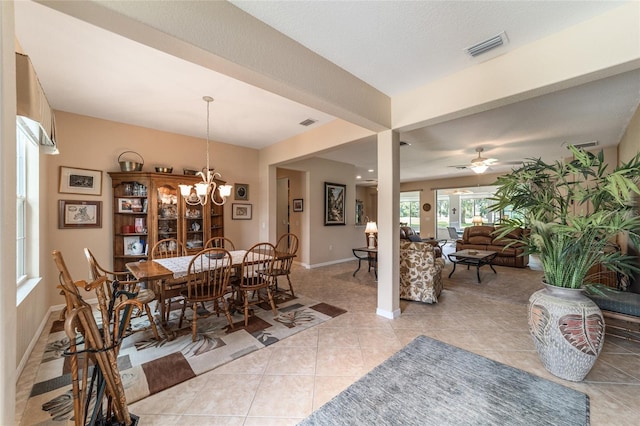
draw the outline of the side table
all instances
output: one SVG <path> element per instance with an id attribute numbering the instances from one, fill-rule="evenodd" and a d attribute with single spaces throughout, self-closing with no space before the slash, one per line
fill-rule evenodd
<path id="1" fill-rule="evenodd" d="M 353 248 L 352 251 L 354 255 L 358 260 L 358 267 L 354 272 L 352 276 L 356 277 L 355 276 L 360 269 L 362 260 L 366 260 L 368 263 L 368 272 L 370 272 L 373 266 L 375 275 L 377 280 L 377 248 L 371 249 L 367 247 L 361 247 L 359 248 Z"/>

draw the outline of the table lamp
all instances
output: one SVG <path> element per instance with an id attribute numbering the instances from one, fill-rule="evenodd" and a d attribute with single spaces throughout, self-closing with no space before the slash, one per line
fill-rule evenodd
<path id="1" fill-rule="evenodd" d="M 366 225 L 365 232 L 368 236 L 368 249 L 375 249 L 375 235 L 378 231 L 376 222 L 373 222 L 369 221 Z"/>
<path id="2" fill-rule="evenodd" d="M 472 222 L 474 226 L 477 226 L 482 225 L 483 221 L 483 219 L 481 216 L 477 215 L 475 215 L 474 217 L 473 215 Z"/>

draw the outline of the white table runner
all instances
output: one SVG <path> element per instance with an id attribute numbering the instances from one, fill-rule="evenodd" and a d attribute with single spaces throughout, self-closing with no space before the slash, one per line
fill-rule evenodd
<path id="1" fill-rule="evenodd" d="M 188 275 L 188 268 L 190 261 L 196 256 L 192 255 L 187 256 L 173 257 L 169 258 L 159 259 L 152 260 L 155 262 L 163 266 L 173 272 L 175 278 L 181 278 Z M 236 250 L 230 251 L 233 266 L 242 264 L 243 259 L 247 250 Z M 212 265 L 216 265 L 224 266 L 227 261 L 216 260 L 218 259 L 212 259 Z M 199 269 L 200 265 L 196 265 L 196 272 L 200 272 Z"/>

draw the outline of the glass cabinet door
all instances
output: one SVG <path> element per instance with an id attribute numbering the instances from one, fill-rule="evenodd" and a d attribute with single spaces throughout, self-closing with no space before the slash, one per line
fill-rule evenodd
<path id="1" fill-rule="evenodd" d="M 178 238 L 178 193 L 177 188 L 168 185 L 164 185 L 157 188 L 157 229 L 158 241 L 168 238 Z"/>
<path id="2" fill-rule="evenodd" d="M 184 212 L 185 234 L 186 232 L 185 244 L 188 251 L 200 251 L 204 246 L 205 241 L 204 240 L 205 232 L 203 218 L 203 207 L 200 205 L 193 206 L 186 204 Z"/>

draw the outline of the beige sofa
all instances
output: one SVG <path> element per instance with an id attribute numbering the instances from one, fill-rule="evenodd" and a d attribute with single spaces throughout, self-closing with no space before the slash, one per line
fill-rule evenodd
<path id="1" fill-rule="evenodd" d="M 443 284 L 441 274 L 446 262 L 440 257 L 436 257 L 434 248 L 431 244 L 424 242 L 413 242 L 406 240 L 402 240 L 400 244 L 400 299 L 419 301 L 429 303 L 437 303 L 440 294 L 443 288 Z"/>
<path id="2" fill-rule="evenodd" d="M 495 238 L 494 232 L 496 228 L 493 226 L 472 226 L 465 228 L 461 239 L 456 241 L 456 251 L 467 249 L 477 250 L 494 251 L 498 253 L 492 263 L 495 265 L 518 267 L 526 267 L 529 262 L 529 256 L 524 254 L 524 248 L 520 245 L 516 244 L 505 247 L 513 240 L 519 239 L 524 231 L 523 229 L 517 229 L 502 239 Z"/>

